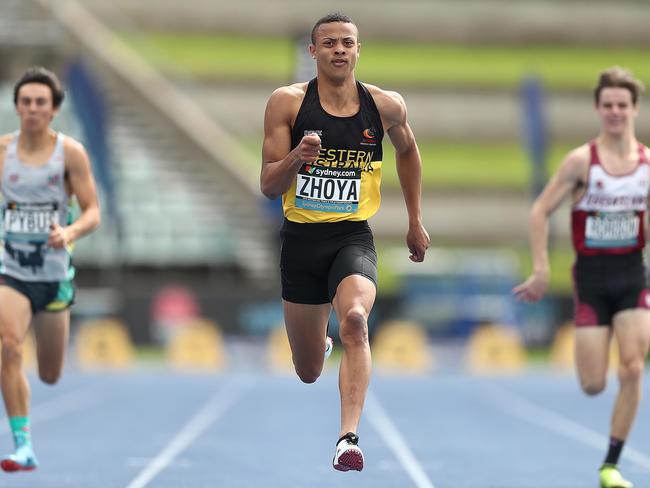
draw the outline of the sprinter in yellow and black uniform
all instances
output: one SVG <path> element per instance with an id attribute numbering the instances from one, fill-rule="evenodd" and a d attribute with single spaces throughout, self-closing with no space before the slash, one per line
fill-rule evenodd
<path id="1" fill-rule="evenodd" d="M 340 368 L 341 428 L 333 462 L 334 468 L 341 471 L 361 470 L 365 462 L 358 444 L 357 430 L 370 376 L 371 363 L 367 321 L 376 296 L 377 260 L 372 233 L 366 221 L 379 209 L 381 175 L 383 162 L 382 145 L 383 135 L 387 133 L 395 147 L 397 169 L 405 199 L 409 224 L 406 239 L 411 261 L 422 262 L 429 243 L 429 237 L 422 224 L 420 207 L 421 161 L 416 142 L 407 120 L 405 102 L 399 94 L 356 81 L 354 72 L 360 51 L 357 27 L 348 16 L 338 13 L 322 17 L 314 26 L 309 51 L 316 61 L 317 77 L 312 81 L 279 88 L 270 96 L 265 113 L 261 190 L 269 198 L 282 197 L 285 220 L 282 227 L 281 274 L 285 322 L 297 375 L 306 383 L 314 382 L 320 375 L 331 340 L 326 336 L 329 315 L 333 307 L 340 325 L 340 334 L 343 350 Z"/>

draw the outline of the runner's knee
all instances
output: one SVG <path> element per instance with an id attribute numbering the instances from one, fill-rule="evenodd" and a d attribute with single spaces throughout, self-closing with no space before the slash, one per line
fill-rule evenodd
<path id="1" fill-rule="evenodd" d="M 588 395 L 592 396 L 596 395 L 600 393 L 605 389 L 606 383 L 606 379 L 604 378 L 599 379 L 587 378 L 588 379 L 583 378 L 582 377 L 580 381 L 582 390 Z"/>
<path id="2" fill-rule="evenodd" d="M 61 372 L 60 369 L 43 368 L 39 368 L 39 377 L 44 383 L 52 385 L 57 383 L 61 376 Z"/>
<path id="3" fill-rule="evenodd" d="M 21 363 L 23 358 L 22 343 L 16 339 L 9 336 L 5 336 L 2 340 L 2 355 L 1 360 L 2 364 L 12 364 Z"/>
<path id="4" fill-rule="evenodd" d="M 636 359 L 629 361 L 622 361 L 619 366 L 619 372 L 618 370 L 619 379 L 621 383 L 640 383 L 643 374 L 644 366 L 644 362 L 640 359 Z"/>
<path id="5" fill-rule="evenodd" d="M 295 364 L 294 366 L 297 374 L 301 381 L 308 384 L 313 383 L 318 379 L 322 371 L 322 365 L 318 366 L 312 365 L 304 366 Z"/>
<path id="6" fill-rule="evenodd" d="M 368 341 L 368 330 L 366 314 L 359 308 L 351 308 L 343 317 L 340 329 L 340 336 L 341 340 L 344 345 L 355 345 L 369 342 Z"/>

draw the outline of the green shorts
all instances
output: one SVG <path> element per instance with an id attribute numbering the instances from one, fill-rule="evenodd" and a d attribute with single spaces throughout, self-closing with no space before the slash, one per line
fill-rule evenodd
<path id="1" fill-rule="evenodd" d="M 68 275 L 66 279 L 59 282 L 39 282 L 23 281 L 7 275 L 0 275 L 0 286 L 7 286 L 26 296 L 30 301 L 33 314 L 44 311 L 49 312 L 59 312 L 70 308 L 74 302 L 75 293 L 75 289 L 73 281 L 75 274 L 75 268 L 71 265 L 68 270 Z"/>

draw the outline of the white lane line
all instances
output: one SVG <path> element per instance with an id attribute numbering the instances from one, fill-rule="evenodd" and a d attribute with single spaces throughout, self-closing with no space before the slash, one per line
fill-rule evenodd
<path id="1" fill-rule="evenodd" d="M 489 398 L 481 397 L 488 400 L 504 412 L 578 442 L 601 451 L 605 449 L 609 443 L 609 437 L 601 434 L 570 419 L 548 409 L 541 407 L 510 391 L 491 385 Z M 622 457 L 650 471 L 650 457 L 626 444 Z"/>
<path id="2" fill-rule="evenodd" d="M 196 414 L 176 435 L 158 455 L 128 484 L 126 488 L 143 488 L 161 472 L 173 462 L 176 457 L 235 404 L 242 394 L 242 388 L 229 384 L 216 392 Z"/>
<path id="3" fill-rule="evenodd" d="M 32 426 L 44 422 L 59 418 L 71 413 L 89 408 L 103 401 L 100 395 L 85 388 L 84 390 L 75 391 L 62 394 L 46 401 L 35 405 L 31 408 L 30 417 L 30 422 Z M 0 435 L 6 434 L 10 433 L 7 417 L 5 415 L 0 421 Z"/>
<path id="4" fill-rule="evenodd" d="M 373 427 L 379 434 L 401 464 L 404 469 L 418 488 L 435 488 L 432 482 L 415 456 L 410 449 L 404 438 L 393 423 L 375 395 L 370 391 L 368 391 L 366 402 L 366 410 L 367 418 Z"/>

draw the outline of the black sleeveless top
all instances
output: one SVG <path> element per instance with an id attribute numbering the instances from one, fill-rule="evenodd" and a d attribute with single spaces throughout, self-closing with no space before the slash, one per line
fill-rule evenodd
<path id="1" fill-rule="evenodd" d="M 315 163 L 303 164 L 292 186 L 283 196 L 283 208 L 287 219 L 296 222 L 333 222 L 345 220 L 366 220 L 377 211 L 380 201 L 381 166 L 383 159 L 382 142 L 384 133 L 380 114 L 370 93 L 362 83 L 356 81 L 360 103 L 359 111 L 354 116 L 342 117 L 329 114 L 321 107 L 316 79 L 312 79 L 309 84 L 292 130 L 291 148 L 295 148 L 306 134 L 313 133 L 320 135 L 322 148 L 319 158 Z"/>

